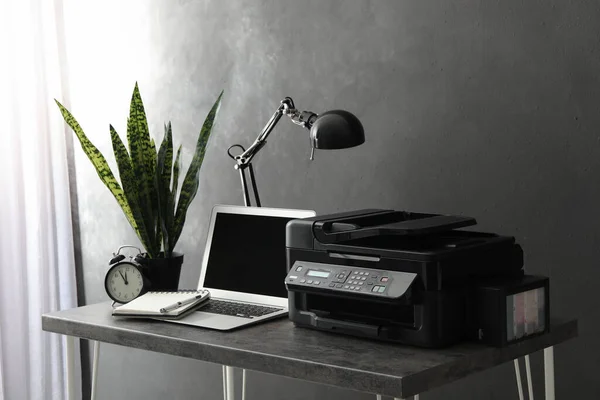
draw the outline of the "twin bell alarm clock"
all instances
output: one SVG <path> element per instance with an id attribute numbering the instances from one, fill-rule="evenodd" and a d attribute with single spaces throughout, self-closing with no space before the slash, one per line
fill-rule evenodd
<path id="1" fill-rule="evenodd" d="M 145 267 L 139 262 L 139 258 L 143 257 L 140 249 L 134 246 L 125 245 L 118 248 L 117 252 L 113 253 L 113 257 L 109 262 L 109 269 L 106 275 L 104 285 L 108 296 L 114 301 L 120 303 L 126 303 L 147 292 L 150 288 L 150 282 L 144 272 Z M 132 248 L 137 250 L 138 254 L 134 257 L 131 256 L 127 257 L 120 252 L 125 248 Z"/>

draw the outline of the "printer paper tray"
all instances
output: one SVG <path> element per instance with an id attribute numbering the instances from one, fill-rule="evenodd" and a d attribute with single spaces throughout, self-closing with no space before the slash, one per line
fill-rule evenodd
<path id="1" fill-rule="evenodd" d="M 306 302 L 302 312 L 309 316 L 315 320 L 319 319 L 323 321 L 338 321 L 349 326 L 357 325 L 364 326 L 373 326 L 377 328 L 381 326 L 392 326 L 415 327 L 414 310 L 414 306 L 405 301 L 385 302 L 365 301 L 358 298 L 351 298 L 317 295 L 313 295 L 305 297 Z"/>
<path id="2" fill-rule="evenodd" d="M 362 336 L 377 337 L 379 332 L 379 325 L 374 325 L 361 323 L 336 319 L 332 319 L 324 317 L 320 317 L 313 314 L 311 317 L 311 324 L 316 328 L 331 331 L 337 331 L 349 334 Z"/>

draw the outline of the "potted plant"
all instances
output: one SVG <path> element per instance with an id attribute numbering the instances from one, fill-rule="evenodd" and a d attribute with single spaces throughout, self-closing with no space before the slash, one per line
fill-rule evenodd
<path id="1" fill-rule="evenodd" d="M 177 290 L 181 268 L 183 261 L 183 255 L 174 251 L 184 225 L 188 208 L 197 193 L 199 182 L 199 173 L 206 147 L 220 104 L 223 92 L 218 97 L 205 119 L 198 138 L 194 155 L 180 188 L 179 184 L 181 145 L 177 150 L 174 162 L 171 122 L 165 125 L 163 139 L 157 151 L 154 140 L 150 136 L 146 115 L 137 82 L 131 100 L 129 117 L 127 123 L 127 138 L 129 149 L 127 149 L 113 126 L 109 126 L 112 141 L 112 145 L 119 172 L 120 182 L 116 179 L 101 152 L 93 145 L 71 113 L 61 104 L 55 100 L 65 121 L 75 133 L 83 150 L 95 168 L 101 180 L 112 193 L 138 237 L 146 252 L 135 260 L 144 265 L 153 290 Z"/>

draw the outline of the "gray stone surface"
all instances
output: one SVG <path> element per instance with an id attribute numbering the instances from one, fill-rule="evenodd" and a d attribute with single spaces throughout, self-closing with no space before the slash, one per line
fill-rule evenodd
<path id="1" fill-rule="evenodd" d="M 223 332 L 155 321 L 128 319 L 116 319 L 111 316 L 111 303 L 102 303 L 79 308 L 46 314 L 42 318 L 44 330 L 114 344 L 237 367 L 365 392 L 375 393 L 397 397 L 409 397 L 544 348 L 558 344 L 577 336 L 577 320 L 553 323 L 550 333 L 500 349 L 470 343 L 466 343 L 444 349 L 425 349 L 347 337 L 294 327 L 288 319 L 281 319 L 230 332 Z"/>

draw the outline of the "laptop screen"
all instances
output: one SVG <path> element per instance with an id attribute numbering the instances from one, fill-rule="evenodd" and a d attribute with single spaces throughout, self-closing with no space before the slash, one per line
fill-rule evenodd
<path id="1" fill-rule="evenodd" d="M 285 229 L 287 222 L 295 218 L 275 216 L 219 213 L 215 217 L 214 228 L 210 248 L 204 283 L 204 287 L 285 298 L 287 294 L 284 282 L 287 273 L 286 267 Z"/>

